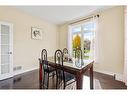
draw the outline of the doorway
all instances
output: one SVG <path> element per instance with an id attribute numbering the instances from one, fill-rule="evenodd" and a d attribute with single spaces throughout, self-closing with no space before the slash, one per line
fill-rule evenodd
<path id="1" fill-rule="evenodd" d="M 13 36 L 12 38 L 13 34 L 13 24 L 5 22 L 1 22 L 0 20 L 0 80 L 1 80 L 12 77 L 13 75 Z"/>

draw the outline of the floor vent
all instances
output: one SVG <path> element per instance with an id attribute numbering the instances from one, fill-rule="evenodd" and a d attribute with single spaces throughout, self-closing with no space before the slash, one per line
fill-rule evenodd
<path id="1" fill-rule="evenodd" d="M 22 66 L 17 66 L 13 68 L 13 71 L 21 70 L 22 68 Z"/>

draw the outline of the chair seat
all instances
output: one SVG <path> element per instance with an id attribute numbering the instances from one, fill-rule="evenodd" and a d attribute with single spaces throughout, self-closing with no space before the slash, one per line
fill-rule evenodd
<path id="1" fill-rule="evenodd" d="M 67 82 L 73 79 L 75 79 L 75 76 L 71 74 L 66 72 L 65 75 L 65 82 Z"/>
<path id="2" fill-rule="evenodd" d="M 63 82 L 65 85 L 66 86 L 67 86 L 75 82 L 76 82 L 75 77 L 75 76 L 69 73 L 65 72 L 64 71 L 65 78 L 65 83 Z M 64 78 L 61 76 L 57 77 L 62 81 L 64 80 Z M 61 83 L 60 86 L 62 85 Z M 62 72 L 62 71 L 61 70 L 61 72 Z"/>
<path id="3" fill-rule="evenodd" d="M 48 67 L 48 69 L 46 68 L 45 67 L 44 72 L 50 73 L 51 72 L 55 71 L 55 69 L 51 67 Z"/>
<path id="4" fill-rule="evenodd" d="M 65 82 L 67 82 L 73 79 L 75 79 L 75 76 L 69 73 L 65 72 L 64 71 L 65 78 Z M 62 80 L 64 79 L 62 75 L 61 77 L 62 73 L 62 71 L 59 71 L 60 74 L 58 78 Z"/>

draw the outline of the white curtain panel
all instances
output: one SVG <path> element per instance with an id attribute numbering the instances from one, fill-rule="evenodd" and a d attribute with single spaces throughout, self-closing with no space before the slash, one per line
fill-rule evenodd
<path id="1" fill-rule="evenodd" d="M 99 43 L 99 31 L 98 22 L 98 18 L 93 18 L 93 22 L 95 23 L 94 26 L 94 32 L 93 32 L 95 37 L 93 38 L 95 38 L 94 41 L 94 54 L 93 52 L 94 56 L 94 59 L 95 63 L 99 63 L 99 56 L 100 52 Z"/>
<path id="2" fill-rule="evenodd" d="M 90 39 L 91 42 L 91 44 L 90 44 L 90 53 L 89 53 L 90 59 L 95 60 L 94 56 L 95 56 L 94 51 L 95 50 L 95 43 L 94 42 L 96 42 L 94 41 L 95 39 L 94 38 L 95 38 L 95 33 L 96 31 L 95 31 L 95 28 L 96 28 L 94 24 L 94 28 L 90 30 L 92 31 L 92 34 L 89 39 Z M 90 23 L 93 23 L 94 22 L 94 17 L 92 19 L 90 19 Z M 95 24 L 95 23 L 94 23 Z"/>
<path id="3" fill-rule="evenodd" d="M 93 59 L 95 63 L 99 63 L 99 53 L 100 55 L 99 50 L 100 52 L 99 45 L 99 36 L 98 23 L 98 18 L 97 17 L 93 17 L 91 20 L 92 23 L 94 23 L 94 29 L 92 29 L 93 33 L 92 31 L 93 34 L 91 35 L 94 35 L 94 39 L 93 41 L 93 36 L 91 36 L 91 37 L 90 40 L 91 38 L 90 51 L 90 59 Z"/>
<path id="4" fill-rule="evenodd" d="M 72 43 L 71 45 L 72 41 L 72 35 L 71 30 L 72 32 L 72 26 L 69 25 L 68 28 L 68 35 L 67 44 L 69 56 L 73 55 L 72 54 Z"/>

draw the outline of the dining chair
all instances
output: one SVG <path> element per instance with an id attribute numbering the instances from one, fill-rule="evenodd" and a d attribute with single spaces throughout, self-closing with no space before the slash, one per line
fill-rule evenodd
<path id="1" fill-rule="evenodd" d="M 64 68 L 63 68 L 64 65 L 63 65 L 63 52 L 62 51 L 58 49 L 58 50 L 57 49 L 54 56 L 54 59 L 56 64 L 59 64 L 60 68 L 56 70 L 56 90 L 58 88 L 58 86 L 60 87 L 62 85 L 62 82 L 63 82 L 63 85 L 64 87 L 63 87 L 65 89 L 66 86 L 70 85 L 70 84 L 72 84 L 73 82 L 75 82 L 75 77 L 71 74 L 64 71 Z M 74 79 L 73 81 L 69 82 L 70 80 Z M 68 82 L 69 82 L 69 83 Z M 59 85 L 58 85 L 59 84 Z"/>
<path id="2" fill-rule="evenodd" d="M 83 63 L 82 50 L 80 49 L 76 49 L 75 52 L 75 61 L 76 59 L 75 65 L 78 67 L 83 67 L 81 66 L 85 63 Z"/>
<path id="3" fill-rule="evenodd" d="M 68 54 L 68 50 L 69 49 L 65 48 L 63 50 L 63 61 L 68 61 L 69 55 Z"/>
<path id="4" fill-rule="evenodd" d="M 66 48 L 63 49 L 63 54 L 68 54 L 68 49 Z"/>
<path id="5" fill-rule="evenodd" d="M 73 55 L 75 59 L 76 57 L 76 49 L 73 49 Z"/>
<path id="6" fill-rule="evenodd" d="M 44 85 L 45 79 L 46 74 L 47 76 L 47 87 L 46 87 L 48 90 L 49 82 L 49 77 L 51 77 L 51 75 L 54 79 L 54 71 L 56 70 L 48 65 L 47 57 L 47 53 L 46 49 L 43 49 L 41 53 L 41 58 L 43 65 L 44 76 L 43 81 L 43 86 L 46 86 Z M 52 74 L 49 76 L 49 75 L 51 72 Z"/>
<path id="7" fill-rule="evenodd" d="M 75 52 L 75 58 L 82 59 L 83 59 L 82 54 L 82 50 L 80 49 L 76 49 Z"/>

